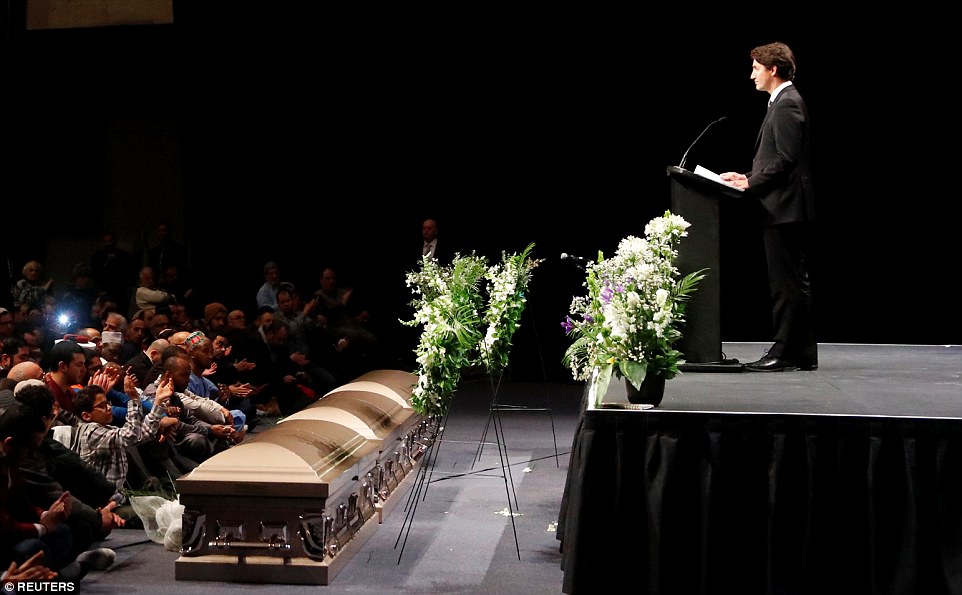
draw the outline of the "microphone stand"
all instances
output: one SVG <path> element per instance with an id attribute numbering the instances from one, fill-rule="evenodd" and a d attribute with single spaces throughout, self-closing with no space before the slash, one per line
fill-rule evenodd
<path id="1" fill-rule="evenodd" d="M 679 169 L 683 169 L 690 151 L 698 142 L 711 127 L 727 118 L 726 116 L 723 116 L 708 124 L 702 132 L 698 135 L 685 152 L 678 166 Z"/>

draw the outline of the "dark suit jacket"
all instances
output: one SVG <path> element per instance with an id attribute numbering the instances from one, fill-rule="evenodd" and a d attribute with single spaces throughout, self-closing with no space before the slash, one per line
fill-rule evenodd
<path id="1" fill-rule="evenodd" d="M 135 374 L 137 378 L 139 388 L 144 389 L 148 383 L 146 379 L 154 363 L 147 354 L 146 352 L 142 351 L 126 361 L 125 366 L 130 368 L 131 373 Z"/>
<path id="2" fill-rule="evenodd" d="M 434 257 L 440 264 L 445 266 L 451 264 L 455 254 L 455 250 L 453 250 L 448 242 L 442 242 L 440 239 L 436 241 L 434 253 Z"/>
<path id="3" fill-rule="evenodd" d="M 749 179 L 749 194 L 759 200 L 764 210 L 761 222 L 765 225 L 810 221 L 814 219 L 814 195 L 811 177 L 809 118 L 805 104 L 794 85 L 790 85 L 778 93 L 761 126 L 755 145 L 755 154 Z"/>

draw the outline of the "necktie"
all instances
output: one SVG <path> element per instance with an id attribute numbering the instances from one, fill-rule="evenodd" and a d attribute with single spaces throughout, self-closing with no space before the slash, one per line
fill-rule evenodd
<path id="1" fill-rule="evenodd" d="M 430 255 L 432 250 L 432 244 L 430 243 L 425 243 L 424 246 L 423 251 L 423 255 Z"/>

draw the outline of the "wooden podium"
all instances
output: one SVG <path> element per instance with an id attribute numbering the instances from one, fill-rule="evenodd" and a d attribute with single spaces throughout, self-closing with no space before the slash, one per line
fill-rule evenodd
<path id="1" fill-rule="evenodd" d="M 720 300 L 721 282 L 720 245 L 722 202 L 727 199 L 741 199 L 742 191 L 676 166 L 666 168 L 671 181 L 671 210 L 691 224 L 688 235 L 679 245 L 679 253 L 676 263 L 682 276 L 705 268 L 705 277 L 698 283 L 687 304 L 683 334 L 676 348 L 684 354 L 685 363 L 678 366 L 683 371 L 726 372 L 741 372 L 744 366 L 735 359 L 725 359 L 722 354 Z"/>

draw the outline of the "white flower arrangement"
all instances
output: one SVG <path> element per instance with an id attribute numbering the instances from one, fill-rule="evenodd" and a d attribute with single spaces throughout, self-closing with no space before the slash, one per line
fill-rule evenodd
<path id="1" fill-rule="evenodd" d="M 415 308 L 414 320 L 401 322 L 409 326 L 422 326 L 422 331 L 416 353 L 418 382 L 412 391 L 412 405 L 419 413 L 427 415 L 445 415 L 454 392 L 460 380 L 462 369 L 472 363 L 472 352 L 480 339 L 479 314 L 483 301 L 479 286 L 485 271 L 484 259 L 473 254 L 465 256 L 457 254 L 449 266 L 442 266 L 433 258 L 426 256 L 422 259 L 420 270 L 408 272 L 406 282 L 416 296 L 412 303 Z"/>
<path id="2" fill-rule="evenodd" d="M 529 244 L 523 252 L 510 255 L 502 252 L 502 261 L 488 268 L 486 273 L 488 300 L 484 320 L 487 324 L 487 329 L 479 349 L 481 360 L 488 372 L 498 372 L 505 369 L 508 365 L 513 336 L 520 325 L 520 319 L 526 304 L 526 292 L 531 276 L 531 272 L 544 260 L 529 258 L 535 244 Z"/>
<path id="3" fill-rule="evenodd" d="M 412 404 L 419 413 L 433 415 L 446 414 L 464 368 L 481 363 L 491 373 L 500 371 L 507 367 L 513 338 L 525 306 L 527 289 L 532 270 L 542 261 L 529 258 L 534 245 L 530 244 L 521 254 L 502 254 L 502 263 L 488 267 L 484 258 L 472 254 L 465 256 L 457 254 L 449 266 L 442 266 L 433 258 L 427 256 L 422 259 L 420 270 L 407 273 L 406 282 L 416 296 L 411 305 L 416 309 L 413 320 L 400 322 L 409 326 L 422 326 L 422 332 L 416 351 L 418 381 L 412 391 Z M 482 291 L 482 279 L 486 285 Z"/>
<path id="4" fill-rule="evenodd" d="M 562 361 L 571 369 L 574 379 L 588 381 L 593 394 L 604 396 L 612 374 L 625 377 L 637 389 L 649 373 L 667 380 L 676 376 L 682 356 L 673 346 L 681 336 L 680 326 L 684 321 L 685 303 L 698 282 L 704 277 L 704 271 L 696 271 L 681 278 L 673 262 L 678 255 L 674 245 L 687 234 L 690 223 L 667 210 L 664 216 L 653 219 L 645 226 L 645 238 L 630 236 L 621 240 L 614 256 L 606 260 L 600 252 L 597 261 L 586 265 L 588 295 L 573 297 L 569 313 L 562 325 L 573 341 L 566 351 Z"/>

